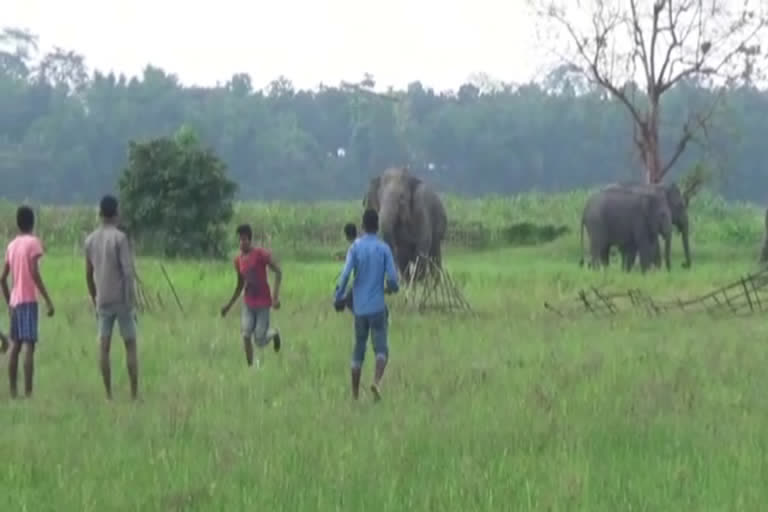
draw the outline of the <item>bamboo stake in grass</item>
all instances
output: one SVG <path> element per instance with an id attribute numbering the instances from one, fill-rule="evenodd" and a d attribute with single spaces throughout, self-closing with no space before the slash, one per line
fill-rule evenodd
<path id="1" fill-rule="evenodd" d="M 167 273 L 163 264 L 161 262 L 160 266 L 163 274 L 170 288 L 178 306 L 181 312 L 184 313 L 184 311 L 180 300 L 171 281 L 171 280 Z"/>

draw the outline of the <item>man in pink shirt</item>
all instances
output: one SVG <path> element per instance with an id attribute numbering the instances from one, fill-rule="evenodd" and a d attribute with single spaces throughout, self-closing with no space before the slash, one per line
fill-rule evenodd
<path id="1" fill-rule="evenodd" d="M 8 366 L 10 390 L 12 398 L 17 397 L 17 386 L 18 360 L 22 345 L 26 345 L 24 365 L 25 395 L 29 397 L 32 393 L 33 383 L 35 345 L 38 339 L 38 314 L 37 293 L 38 289 L 46 302 L 48 317 L 53 316 L 54 308 L 43 282 L 39 270 L 39 261 L 43 253 L 41 242 L 33 233 L 34 223 L 34 212 L 29 206 L 20 206 L 17 211 L 17 225 L 20 232 L 9 244 L 6 251 L 5 263 L 0 282 L 5 299 L 10 309 L 10 338 L 12 343 Z M 9 292 L 8 281 L 9 273 L 12 277 L 14 287 Z"/>

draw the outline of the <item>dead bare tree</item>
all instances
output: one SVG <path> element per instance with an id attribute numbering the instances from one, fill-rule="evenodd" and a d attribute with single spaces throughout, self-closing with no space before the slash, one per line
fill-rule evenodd
<path id="1" fill-rule="evenodd" d="M 551 50 L 574 72 L 581 74 L 626 108 L 633 122 L 633 141 L 649 183 L 659 183 L 692 142 L 706 136 L 714 113 L 728 88 L 757 81 L 760 70 L 757 61 L 761 53 L 759 37 L 768 24 L 768 0 L 526 0 L 542 22 L 537 27 L 546 31 L 541 40 L 552 44 Z M 664 94 L 683 81 L 691 81 L 712 91 L 714 100 L 706 106 L 694 108 L 682 122 L 676 143 L 667 158 L 663 158 L 660 143 L 661 100 Z M 688 184 L 694 189 L 701 184 L 694 181 Z M 644 85 L 643 95 L 636 92 Z"/>

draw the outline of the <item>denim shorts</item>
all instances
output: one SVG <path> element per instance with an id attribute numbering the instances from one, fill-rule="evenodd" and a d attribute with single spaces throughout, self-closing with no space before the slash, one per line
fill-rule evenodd
<path id="1" fill-rule="evenodd" d="M 97 308 L 97 316 L 99 324 L 99 336 L 103 339 L 107 339 L 112 337 L 115 320 L 118 322 L 121 336 L 124 340 L 135 341 L 137 336 L 135 311 L 131 307 L 120 305 L 118 306 L 101 306 Z"/>
<path id="2" fill-rule="evenodd" d="M 265 346 L 274 334 L 274 330 L 270 328 L 270 307 L 253 308 L 243 303 L 241 311 L 241 331 L 243 338 L 247 339 L 254 338 L 255 343 L 259 346 Z"/>
<path id="3" fill-rule="evenodd" d="M 355 315 L 355 342 L 351 364 L 352 368 L 360 368 L 363 363 L 366 350 L 367 341 L 370 333 L 374 352 L 377 359 L 387 360 L 389 354 L 387 338 L 388 324 L 388 310 L 387 309 L 377 313 L 362 315 Z"/>
<path id="4" fill-rule="evenodd" d="M 10 333 L 10 339 L 18 343 L 26 343 L 35 344 L 38 339 L 38 306 L 37 302 L 29 302 L 27 303 L 21 303 L 11 308 Z"/>

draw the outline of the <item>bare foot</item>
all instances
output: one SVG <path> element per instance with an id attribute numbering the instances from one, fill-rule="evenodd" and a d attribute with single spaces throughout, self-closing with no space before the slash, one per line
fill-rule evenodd
<path id="1" fill-rule="evenodd" d="M 374 398 L 374 401 L 377 402 L 381 400 L 381 397 L 380 390 L 377 384 L 373 383 L 375 384 L 372 384 L 370 389 L 373 394 Z"/>

